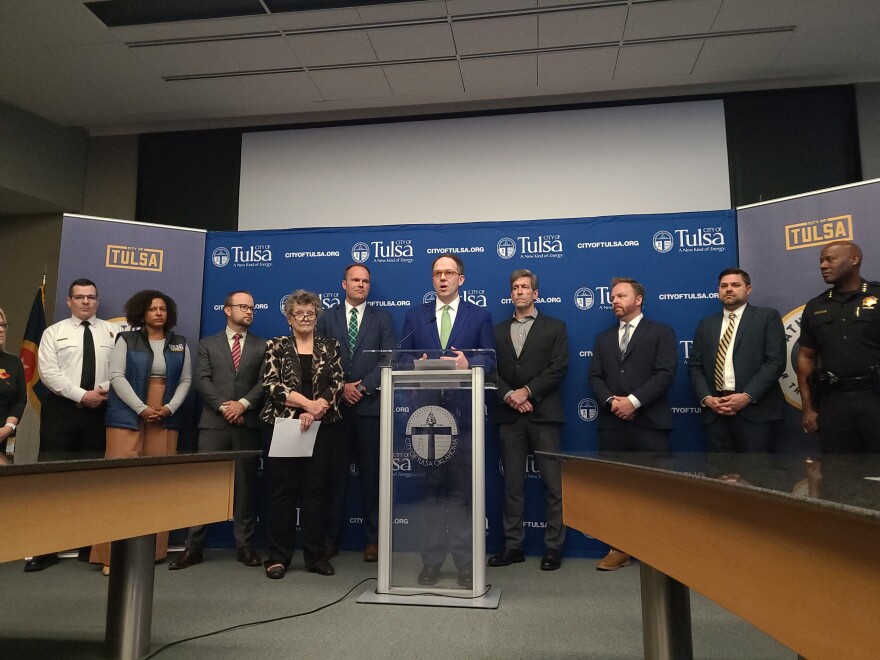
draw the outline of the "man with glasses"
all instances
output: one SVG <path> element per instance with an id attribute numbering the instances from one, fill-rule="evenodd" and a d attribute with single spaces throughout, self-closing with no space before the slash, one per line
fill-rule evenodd
<path id="1" fill-rule="evenodd" d="M 457 582 L 460 587 L 472 588 L 471 483 L 469 419 L 460 419 L 460 448 L 445 464 L 426 467 L 422 547 L 422 570 L 418 577 L 418 585 L 435 585 L 440 578 L 440 570 L 449 551 L 458 571 Z M 459 298 L 459 290 L 465 279 L 463 261 L 456 254 L 443 254 L 432 263 L 433 286 L 437 296 L 435 301 L 411 307 L 406 314 L 401 345 L 403 350 L 428 354 L 431 358 L 442 352 L 442 359 L 454 360 L 456 369 L 469 369 L 470 363 L 463 350 L 495 349 L 495 337 L 490 313 L 486 309 Z M 444 408 L 457 408 L 456 393 L 444 392 L 440 404 Z M 494 369 L 494 357 L 483 356 L 478 360 L 488 372 Z"/>
<path id="2" fill-rule="evenodd" d="M 66 454 L 84 452 L 104 454 L 105 446 L 104 416 L 109 387 L 109 360 L 118 329 L 114 324 L 95 318 L 99 303 L 96 284 L 88 279 L 82 278 L 70 283 L 67 304 L 72 316 L 48 327 L 42 335 L 38 351 L 38 360 L 42 382 L 49 391 L 41 404 L 40 453 L 42 458 L 51 453 Z M 29 572 L 40 571 L 57 562 L 59 557 L 55 553 L 34 557 L 26 561 L 24 571 Z"/>
<path id="3" fill-rule="evenodd" d="M 254 313 L 254 299 L 247 291 L 233 291 L 226 296 L 223 309 L 226 319 L 226 328 L 218 334 L 204 338 L 200 341 L 195 369 L 195 385 L 205 403 L 199 423 L 199 449 L 208 451 L 257 450 L 261 448 L 259 413 L 264 395 L 261 382 L 261 373 L 266 340 L 249 332 Z M 263 562 L 253 547 L 256 517 L 255 509 L 258 456 L 236 461 L 233 510 L 234 520 L 233 530 L 237 551 L 237 560 L 246 566 L 257 567 Z M 169 564 L 169 570 L 184 569 L 202 562 L 207 525 L 189 528 L 186 549 Z"/>

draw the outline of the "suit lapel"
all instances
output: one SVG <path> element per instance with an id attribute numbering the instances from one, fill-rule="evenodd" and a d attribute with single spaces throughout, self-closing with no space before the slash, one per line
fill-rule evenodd
<path id="1" fill-rule="evenodd" d="M 736 334 L 734 340 L 733 351 L 735 352 L 740 343 L 741 339 L 745 335 L 751 321 L 754 310 L 748 303 L 741 313 L 741 317 L 738 321 L 739 325 L 736 329 Z"/>
<path id="2" fill-rule="evenodd" d="M 231 373 L 235 374 L 234 366 L 232 360 L 231 350 L 228 341 L 225 330 L 224 330 L 215 336 L 217 348 L 217 350 L 221 353 L 224 364 Z M 249 343 L 250 342 L 245 342 L 245 349 Z"/>
<path id="3" fill-rule="evenodd" d="M 368 305 L 364 310 L 363 318 L 362 318 L 356 339 L 355 346 L 355 352 L 359 349 L 373 319 L 372 310 Z"/>
<path id="4" fill-rule="evenodd" d="M 647 333 L 650 323 L 644 316 L 633 332 L 628 343 L 626 352 L 621 357 L 620 355 L 619 340 L 617 346 L 618 350 L 617 351 L 621 362 L 627 360 L 633 353 L 637 345 L 643 336 Z M 618 322 L 618 332 L 620 327 Z"/>
<path id="5" fill-rule="evenodd" d="M 540 335 L 542 328 L 542 324 L 543 318 L 539 313 L 533 322 L 521 351 L 521 356 L 526 354 L 528 347 L 537 340 L 535 337 Z M 507 334 L 507 339 L 512 348 L 512 341 L 510 337 L 510 331 Z"/>
<path id="6" fill-rule="evenodd" d="M 457 338 L 460 333 L 461 329 L 467 325 L 468 319 L 467 318 L 471 311 L 469 306 L 463 299 L 459 301 L 459 305 L 454 324 L 451 330 L 449 341 L 447 348 L 448 349 L 455 345 Z M 438 331 L 438 344 L 439 342 L 439 329 Z"/>

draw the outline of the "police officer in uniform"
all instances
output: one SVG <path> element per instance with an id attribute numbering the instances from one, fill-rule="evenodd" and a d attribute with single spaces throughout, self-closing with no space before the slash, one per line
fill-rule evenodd
<path id="1" fill-rule="evenodd" d="M 867 281 L 860 276 L 862 251 L 854 242 L 838 241 L 825 246 L 820 255 L 820 271 L 825 282 L 834 285 L 830 289 L 809 301 L 803 311 L 797 368 L 798 382 L 801 394 L 803 430 L 807 433 L 818 432 L 823 453 L 880 453 L 880 297 L 880 283 Z"/>

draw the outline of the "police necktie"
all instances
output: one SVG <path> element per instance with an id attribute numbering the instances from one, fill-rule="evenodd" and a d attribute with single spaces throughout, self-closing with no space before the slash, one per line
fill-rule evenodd
<path id="1" fill-rule="evenodd" d="M 96 369 L 95 349 L 93 337 L 88 320 L 82 322 L 83 332 L 83 341 L 82 368 L 80 386 L 83 389 L 89 391 L 93 389 L 95 385 Z"/>
<path id="2" fill-rule="evenodd" d="M 444 305 L 442 309 L 440 329 L 440 343 L 442 348 L 446 349 L 448 345 L 452 325 L 449 310 L 449 305 Z"/>
<path id="3" fill-rule="evenodd" d="M 720 341 L 716 357 L 714 371 L 716 389 L 720 392 L 724 390 L 724 369 L 727 353 L 732 336 L 735 324 L 736 314 L 730 313 L 727 327 Z"/>
<path id="4" fill-rule="evenodd" d="M 625 323 L 624 328 L 624 333 L 620 341 L 620 347 L 621 357 L 625 354 L 630 338 L 631 329 L 632 327 L 630 323 Z"/>
<path id="5" fill-rule="evenodd" d="M 350 351 L 353 355 L 354 352 L 358 330 L 358 312 L 357 308 L 352 308 L 348 328 L 348 340 Z"/>
<path id="6" fill-rule="evenodd" d="M 233 343 L 231 348 L 233 365 L 235 371 L 238 371 L 240 363 L 241 355 L 241 345 L 240 340 L 243 335 L 236 333 L 233 337 Z"/>

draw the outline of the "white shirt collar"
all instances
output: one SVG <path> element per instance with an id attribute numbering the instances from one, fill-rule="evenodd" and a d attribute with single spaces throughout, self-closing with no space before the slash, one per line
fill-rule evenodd
<path id="1" fill-rule="evenodd" d="M 635 330 L 639 323 L 644 317 L 643 313 L 641 313 L 627 323 L 631 324 L 630 325 L 633 331 Z M 623 330 L 624 326 L 627 322 L 620 319 L 619 324 L 619 330 Z"/>
<path id="2" fill-rule="evenodd" d="M 451 311 L 457 313 L 458 305 L 459 307 L 460 297 L 456 297 L 454 300 L 448 303 Z M 438 297 L 436 300 L 435 311 L 440 312 L 445 304 Z"/>
<path id="3" fill-rule="evenodd" d="M 351 305 L 347 299 L 344 301 L 346 318 L 350 317 L 352 309 L 358 309 L 358 318 L 363 318 L 366 306 L 366 300 L 359 305 L 355 306 Z"/>

